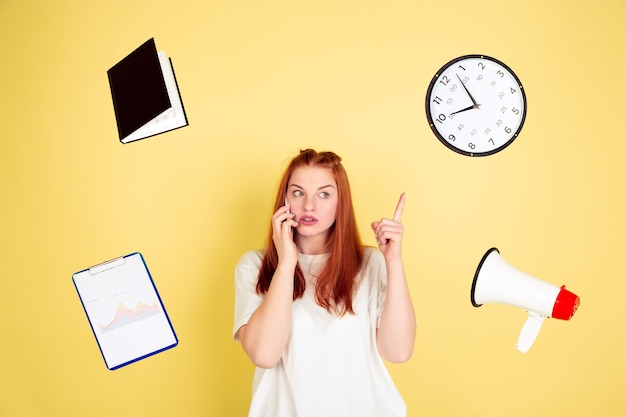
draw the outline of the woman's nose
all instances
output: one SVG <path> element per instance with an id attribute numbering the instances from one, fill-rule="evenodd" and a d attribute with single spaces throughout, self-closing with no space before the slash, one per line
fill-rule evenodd
<path id="1" fill-rule="evenodd" d="M 314 210 L 315 205 L 313 196 L 306 196 L 304 200 L 304 205 L 303 207 L 305 211 L 309 211 Z"/>

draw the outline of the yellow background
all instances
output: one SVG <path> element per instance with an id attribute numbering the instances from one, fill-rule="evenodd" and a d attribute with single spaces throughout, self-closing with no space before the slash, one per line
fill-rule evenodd
<path id="1" fill-rule="evenodd" d="M 626 289 L 623 237 L 626 233 L 624 214 L 626 83 L 626 4 L 625 0 L 504 2 L 500 1 L 142 1 L 112 0 L 107 2 L 0 0 L 0 119 L 2 126 L 0 161 L 0 328 L 0 416 L 243 416 L 247 413 L 253 368 L 239 345 L 231 340 L 234 265 L 245 250 L 262 246 L 278 179 L 287 160 L 305 146 L 340 153 L 351 178 L 360 229 L 367 244 L 373 244 L 369 222 L 392 214 L 400 192 L 407 191 L 404 258 L 419 322 L 415 354 L 407 364 L 388 366 L 413 416 L 626 416 L 624 293 Z M 528 98 L 528 115 L 519 139 L 498 155 L 474 159 L 453 153 L 437 141 L 427 125 L 424 107 L 426 89 L 435 71 L 452 58 L 473 53 L 491 55 L 510 65 L 522 81 Z M 179 346 L 116 371 L 107 371 L 71 280 L 73 272 L 134 251 L 143 253 L 179 337 Z M 150 37 L 172 58 L 190 126 L 125 146 L 118 141 L 106 70 Z M 549 320 L 526 356 L 513 347 L 526 316 L 522 309 L 492 303 L 475 309 L 468 300 L 471 281 L 480 257 L 493 245 L 512 266 L 555 285 L 565 285 L 581 297 L 581 307 L 571 321 Z"/>

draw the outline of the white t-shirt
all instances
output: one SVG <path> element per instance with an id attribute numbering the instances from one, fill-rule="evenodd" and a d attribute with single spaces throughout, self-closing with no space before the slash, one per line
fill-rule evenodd
<path id="1" fill-rule="evenodd" d="M 249 417 L 406 417 L 406 406 L 391 378 L 377 349 L 376 342 L 376 328 L 381 314 L 386 292 L 386 268 L 382 253 L 376 249 L 367 247 L 365 251 L 364 266 L 358 276 L 359 286 L 353 301 L 354 315 L 347 313 L 342 317 L 329 313 L 314 301 L 315 277 L 324 265 L 327 255 L 299 255 L 299 262 L 307 284 L 303 297 L 294 301 L 292 309 L 292 329 L 286 349 L 277 365 L 270 369 L 256 368 Z M 242 256 L 235 269 L 235 317 L 233 335 L 244 325 L 263 300 L 256 292 L 257 278 L 263 255 L 263 251 L 249 251 Z"/>

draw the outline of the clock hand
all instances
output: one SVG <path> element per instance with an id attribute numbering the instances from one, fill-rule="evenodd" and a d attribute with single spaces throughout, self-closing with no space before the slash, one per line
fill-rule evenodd
<path id="1" fill-rule="evenodd" d="M 462 86 L 467 93 L 475 107 L 473 108 L 478 108 L 479 105 L 469 91 L 463 82 L 458 75 L 459 74 L 456 74 Z"/>
<path id="2" fill-rule="evenodd" d="M 471 106 L 470 106 L 454 112 L 450 113 L 450 116 L 463 112 L 473 109 L 475 109 L 479 108 L 480 105 L 479 104 L 475 104 Z"/>

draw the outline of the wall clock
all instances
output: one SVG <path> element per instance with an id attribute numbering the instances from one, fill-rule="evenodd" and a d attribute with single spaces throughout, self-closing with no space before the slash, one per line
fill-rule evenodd
<path id="1" fill-rule="evenodd" d="M 527 109 L 525 92 L 516 74 L 505 64 L 494 58 L 483 55 L 466 55 L 454 59 L 444 65 L 431 80 L 426 95 L 426 113 L 429 125 L 438 139 L 450 149 L 460 154 L 470 156 L 487 156 L 498 152 L 510 145 L 518 136 L 524 124 Z"/>

